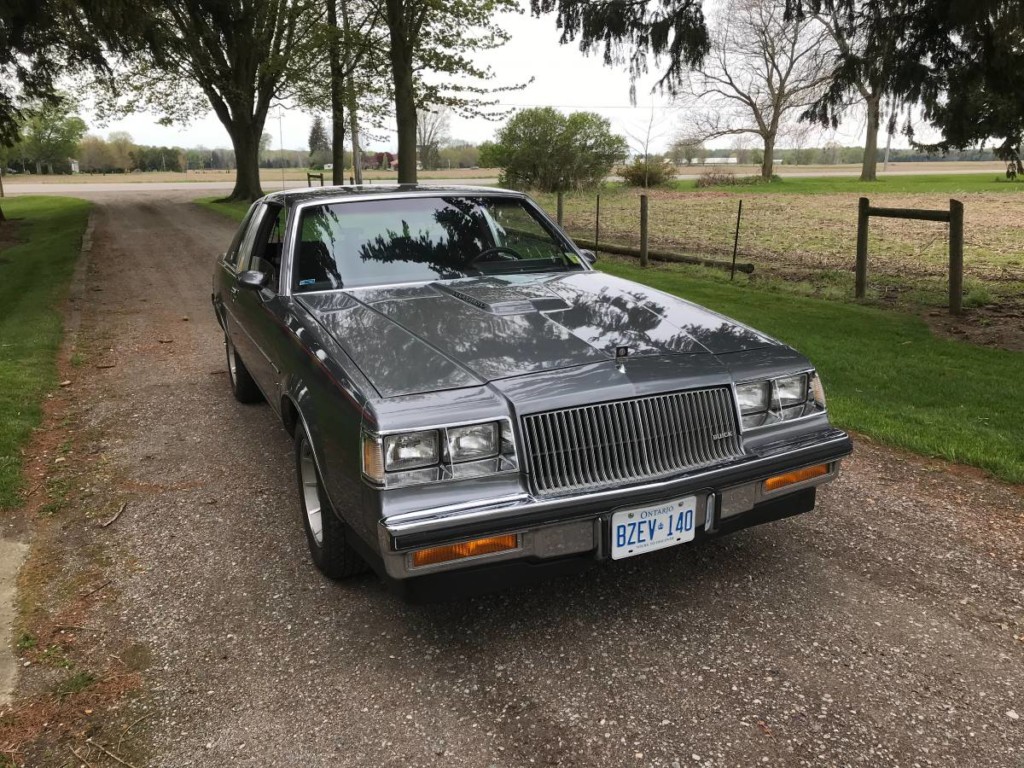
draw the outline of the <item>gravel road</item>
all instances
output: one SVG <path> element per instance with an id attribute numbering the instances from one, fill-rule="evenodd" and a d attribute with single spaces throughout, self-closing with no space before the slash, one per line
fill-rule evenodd
<path id="1" fill-rule="evenodd" d="M 290 440 L 266 406 L 242 406 L 229 396 L 221 336 L 208 303 L 212 265 L 234 226 L 188 202 L 188 192 L 147 194 L 96 196 L 96 227 L 79 334 L 90 361 L 76 381 L 78 417 L 99 436 L 97 448 L 131 504 L 110 534 L 126 557 L 113 568 L 119 618 L 153 656 L 145 680 L 156 715 L 147 722 L 154 766 L 847 766 L 1024 766 L 1024 494 L 972 471 L 883 449 L 862 438 L 840 481 L 823 490 L 816 512 L 706 544 L 668 550 L 532 589 L 450 605 L 411 607 L 394 598 L 372 577 L 331 584 L 311 566 L 298 516 Z"/>

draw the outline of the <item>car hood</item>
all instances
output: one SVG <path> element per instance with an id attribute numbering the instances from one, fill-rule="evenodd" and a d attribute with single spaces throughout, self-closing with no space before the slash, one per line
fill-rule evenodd
<path id="1" fill-rule="evenodd" d="M 468 386 L 517 376 L 615 360 L 616 356 L 720 355 L 778 344 L 772 339 L 691 303 L 632 282 L 593 271 L 536 275 L 470 278 L 412 286 L 354 289 L 345 292 L 302 295 L 296 297 L 310 310 L 384 397 Z"/>

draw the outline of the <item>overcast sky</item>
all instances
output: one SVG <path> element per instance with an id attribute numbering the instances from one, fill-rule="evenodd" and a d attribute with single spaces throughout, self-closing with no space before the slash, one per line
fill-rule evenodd
<path id="1" fill-rule="evenodd" d="M 653 108 L 655 124 L 652 130 L 652 151 L 663 151 L 675 133 L 678 115 L 666 98 L 649 93 L 656 79 L 653 61 L 651 76 L 637 84 L 637 106 L 631 106 L 629 100 L 629 78 L 624 69 L 604 66 L 600 55 L 584 56 L 574 44 L 559 46 L 559 33 L 552 16 L 533 18 L 528 15 L 507 14 L 498 21 L 511 35 L 510 43 L 500 49 L 479 54 L 477 60 L 492 67 L 496 75 L 495 85 L 510 85 L 534 79 L 524 90 L 500 94 L 502 104 L 509 106 L 551 106 L 566 111 L 588 110 L 600 113 L 611 120 L 613 130 L 625 136 L 641 138 L 646 132 Z M 91 122 L 92 132 L 104 135 L 114 130 L 127 130 L 138 144 L 153 145 L 231 147 L 229 136 L 212 113 L 205 118 L 187 125 L 168 128 L 158 125 L 154 115 L 141 114 L 101 127 Z M 280 126 L 274 109 L 265 130 L 273 136 L 272 149 L 278 149 L 282 140 L 286 149 L 307 149 L 311 116 L 298 109 L 285 110 Z M 493 138 L 499 124 L 483 119 L 452 119 L 451 137 L 477 143 Z M 863 141 L 861 121 L 854 119 L 843 126 L 838 134 L 827 132 L 809 140 L 808 144 L 819 145 L 833 139 L 845 144 L 857 144 Z M 395 137 L 393 131 L 385 140 L 365 149 L 395 149 Z M 731 140 L 721 140 L 715 146 L 731 146 Z M 894 137 L 894 146 L 906 143 Z"/>

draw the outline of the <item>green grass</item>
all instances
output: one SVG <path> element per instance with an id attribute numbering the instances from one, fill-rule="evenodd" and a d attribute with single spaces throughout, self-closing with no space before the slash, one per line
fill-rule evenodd
<path id="1" fill-rule="evenodd" d="M 82 671 L 70 676 L 56 685 L 53 692 L 60 697 L 63 697 L 82 692 L 96 682 L 97 678 L 93 675 L 87 672 Z"/>
<path id="2" fill-rule="evenodd" d="M 823 376 L 831 417 L 837 425 L 863 433 L 889 445 L 986 469 L 998 477 L 1016 483 L 1024 482 L 1024 353 L 988 349 L 935 337 L 921 319 L 912 315 L 759 290 L 747 285 L 711 280 L 680 266 L 654 267 L 646 270 L 620 260 L 598 262 L 603 270 L 678 295 L 735 318 L 793 345 L 811 359 Z"/>
<path id="3" fill-rule="evenodd" d="M 250 206 L 250 203 L 240 202 L 225 202 L 218 198 L 211 197 L 209 198 L 201 198 L 194 200 L 198 205 L 233 219 L 239 222 L 243 220 Z"/>
<path id="4" fill-rule="evenodd" d="M 4 246 L 0 253 L 0 510 L 12 507 L 20 501 L 22 447 L 41 418 L 41 400 L 56 384 L 56 356 L 62 333 L 61 306 L 79 253 L 81 237 L 87 222 L 90 204 L 81 200 L 57 197 L 18 197 L 1 201 L 7 219 L 21 219 L 0 224 L 0 237 L 16 230 L 20 242 Z"/>
<path id="5" fill-rule="evenodd" d="M 804 178 L 780 177 L 770 183 L 746 184 L 740 186 L 726 185 L 708 188 L 725 191 L 735 191 L 737 195 L 770 194 L 832 194 L 855 193 L 869 197 L 873 194 L 948 194 L 952 195 L 983 192 L 1024 193 L 1024 180 L 1012 182 L 994 172 L 974 174 L 930 174 L 885 176 L 874 182 L 861 182 L 857 177 L 824 177 Z M 681 191 L 696 190 L 696 179 L 679 179 L 671 183 L 671 187 Z"/>

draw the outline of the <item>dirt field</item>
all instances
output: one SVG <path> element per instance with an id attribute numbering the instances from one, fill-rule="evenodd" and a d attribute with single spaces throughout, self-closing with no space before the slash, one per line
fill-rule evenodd
<path id="1" fill-rule="evenodd" d="M 862 438 L 840 481 L 824 490 L 815 513 L 696 547 L 673 549 L 533 589 L 449 606 L 410 607 L 390 597 L 373 577 L 329 584 L 310 565 L 298 516 L 290 440 L 265 406 L 243 407 L 229 397 L 221 338 L 209 305 L 210 265 L 234 227 L 178 195 L 172 200 L 141 195 L 97 197 L 95 244 L 82 288 L 77 342 L 29 465 L 66 489 L 63 503 L 41 521 L 24 585 L 39 644 L 25 651 L 20 707 L 0 717 L 0 739 L 36 734 L 16 755 L 27 766 L 119 766 L 97 744 L 139 766 L 752 766 L 1020 766 L 1024 758 L 1024 493 L 967 470 L 878 448 Z M 77 660 L 70 671 L 46 661 L 51 646 Z M 77 692 L 66 677 L 87 668 L 95 679 Z M 100 528 L 126 503 L 116 523 Z"/>

